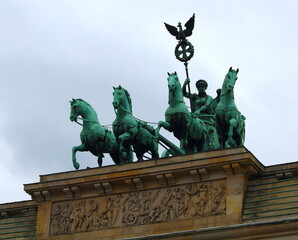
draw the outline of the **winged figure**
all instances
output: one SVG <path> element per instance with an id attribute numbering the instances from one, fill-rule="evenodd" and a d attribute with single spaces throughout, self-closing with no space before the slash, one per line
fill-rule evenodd
<path id="1" fill-rule="evenodd" d="M 175 36 L 177 40 L 182 41 L 186 40 L 186 37 L 191 36 L 194 27 L 195 19 L 195 14 L 193 14 L 193 16 L 186 22 L 184 26 L 186 27 L 183 31 L 181 22 L 178 23 L 177 27 L 170 25 L 164 22 L 165 26 L 171 35 Z"/>

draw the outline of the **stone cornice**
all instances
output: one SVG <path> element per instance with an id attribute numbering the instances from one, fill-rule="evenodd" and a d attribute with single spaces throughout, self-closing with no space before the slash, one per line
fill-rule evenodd
<path id="1" fill-rule="evenodd" d="M 39 201 L 43 201 L 67 198 L 78 198 L 88 196 L 94 196 L 103 194 L 116 193 L 123 191 L 128 191 L 144 189 L 151 189 L 174 184 L 182 184 L 206 180 L 224 179 L 227 175 L 245 174 L 246 176 L 257 173 L 262 174 L 264 171 L 264 166 L 244 147 L 227 149 L 165 158 L 122 165 L 118 165 L 75 171 L 66 172 L 40 176 L 40 183 L 25 184 L 24 188 L 27 193 L 31 195 L 34 200 Z M 120 184 L 123 187 L 119 188 Z"/>

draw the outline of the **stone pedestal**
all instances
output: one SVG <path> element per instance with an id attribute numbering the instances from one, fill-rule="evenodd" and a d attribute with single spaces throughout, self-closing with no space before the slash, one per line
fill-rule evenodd
<path id="1" fill-rule="evenodd" d="M 238 224 L 242 223 L 241 217 L 248 176 L 254 173 L 262 172 L 264 168 L 246 148 L 240 148 L 228 149 L 160 159 L 115 166 L 111 166 L 46 175 L 41 176 L 39 183 L 25 184 L 25 190 L 38 204 L 38 211 L 36 231 L 36 239 L 109 239 L 140 238 L 151 235 L 172 233 L 214 227 Z"/>

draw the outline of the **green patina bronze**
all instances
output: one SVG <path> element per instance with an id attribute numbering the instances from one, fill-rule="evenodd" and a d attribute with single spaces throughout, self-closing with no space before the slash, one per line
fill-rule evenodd
<path id="1" fill-rule="evenodd" d="M 234 99 L 234 86 L 236 82 L 239 70 L 233 70 L 231 67 L 225 77 L 222 87 L 219 102 L 215 110 L 216 114 L 216 120 L 221 147 L 227 148 L 231 147 L 242 146 L 244 142 L 245 138 L 245 118 L 238 110 L 235 104 Z"/>
<path id="2" fill-rule="evenodd" d="M 191 79 L 187 78 L 184 83 L 182 88 L 183 96 L 190 99 L 192 116 L 200 118 L 205 124 L 207 128 L 207 142 L 206 144 L 207 150 L 211 150 L 218 149 L 220 145 L 219 144 L 217 132 L 216 128 L 215 113 L 216 102 L 212 100 L 214 99 L 205 92 L 208 86 L 207 82 L 205 80 L 201 79 L 196 82 L 196 87 L 198 91 L 198 94 L 194 93 L 192 94 L 186 91 L 186 86 L 190 84 L 190 80 Z"/>
<path id="3" fill-rule="evenodd" d="M 156 132 L 159 133 L 160 128 L 162 127 L 171 132 L 173 132 L 174 136 L 180 140 L 180 148 L 186 153 L 202 151 L 207 150 L 206 147 L 207 130 L 205 125 L 203 121 L 196 117 L 192 117 L 184 101 L 180 82 L 176 72 L 169 74 L 168 72 L 169 77 L 167 78 L 168 82 L 169 96 L 169 106 L 165 113 L 165 121 L 160 121 L 157 128 Z"/>
<path id="4" fill-rule="evenodd" d="M 175 51 L 175 55 L 178 60 L 182 62 L 186 62 L 190 60 L 193 57 L 194 53 L 194 49 L 193 45 L 185 38 L 192 35 L 192 32 L 194 28 L 195 18 L 195 14 L 193 14 L 193 16 L 188 20 L 184 26 L 187 27 L 183 30 L 181 22 L 178 23 L 177 27 L 164 23 L 167 29 L 171 35 L 175 36 L 178 41 L 178 43 L 176 46 Z"/>
<path id="5" fill-rule="evenodd" d="M 245 137 L 245 118 L 238 110 L 234 101 L 234 88 L 237 78 L 238 70 L 229 69 L 229 71 L 226 75 L 221 89 L 217 89 L 217 95 L 214 99 L 205 92 L 209 84 L 203 79 L 197 81 L 196 86 L 198 93 L 190 93 L 190 79 L 188 73 L 188 61 L 193 57 L 194 49 L 192 45 L 186 38 L 191 36 L 194 27 L 195 19 L 194 14 L 185 25 L 185 30 L 179 21 L 177 28 L 165 23 L 166 28 L 178 41 L 175 50 L 175 55 L 178 60 L 184 63 L 186 74 L 186 78 L 182 89 L 176 72 L 168 75 L 169 105 L 165 113 L 165 121 L 159 121 L 158 126 L 156 130 L 145 122 L 135 118 L 132 113 L 132 104 L 130 96 L 127 90 L 121 87 L 114 87 L 113 96 L 113 106 L 116 114 L 116 118 L 113 123 L 113 132 L 101 126 L 99 122 L 95 111 L 87 102 L 81 99 L 73 99 L 71 102 L 71 110 L 70 119 L 77 122 L 78 116 L 81 116 L 83 121 L 83 129 L 80 135 L 82 144 L 78 146 L 74 146 L 72 150 L 72 155 L 73 165 L 77 170 L 80 166 L 76 159 L 76 151 L 89 151 L 98 157 L 98 165 L 102 166 L 103 153 L 109 153 L 116 164 L 133 162 L 133 150 L 136 154 L 138 161 L 143 161 L 145 152 L 149 152 L 153 158 L 159 158 L 158 147 L 158 143 L 167 150 L 161 155 L 164 157 L 174 155 L 241 146 L 243 145 Z M 159 133 L 161 128 L 165 128 L 168 131 L 173 132 L 174 136 L 180 141 L 180 148 L 175 145 Z M 189 112 L 183 97 L 190 99 L 191 112 Z"/>
<path id="6" fill-rule="evenodd" d="M 122 162 L 116 139 L 112 131 L 105 128 L 99 123 L 97 115 L 95 111 L 91 105 L 82 99 L 73 99 L 70 103 L 71 107 L 70 120 L 77 122 L 78 117 L 81 116 L 83 121 L 83 128 L 80 134 L 81 141 L 81 145 L 72 147 L 72 156 L 73 166 L 78 170 L 80 166 L 76 159 L 76 151 L 90 151 L 94 155 L 98 157 L 98 164 L 100 168 L 102 165 L 103 153 L 109 153 L 115 164 L 119 164 Z"/>
<path id="7" fill-rule="evenodd" d="M 191 103 L 192 106 L 191 111 L 194 115 L 198 117 L 202 115 L 203 114 L 210 114 L 210 104 L 213 99 L 213 98 L 206 93 L 206 88 L 207 90 L 208 85 L 206 81 L 201 79 L 196 82 L 196 87 L 198 91 L 198 94 L 194 93 L 192 94 L 186 91 L 186 86 L 190 83 L 190 79 L 188 78 L 187 78 L 184 83 L 182 89 L 183 92 L 183 96 L 190 99 Z"/>
<path id="8" fill-rule="evenodd" d="M 193 16 L 188 20 L 184 26 L 187 27 L 183 30 L 181 23 L 180 21 L 177 26 L 177 27 L 164 23 L 168 31 L 171 35 L 175 36 L 178 41 L 178 43 L 175 48 L 175 55 L 178 60 L 184 63 L 186 74 L 187 79 L 189 79 L 188 68 L 188 61 L 193 57 L 194 53 L 194 48 L 193 46 L 186 38 L 192 35 L 192 32 L 194 28 L 195 20 L 195 14 L 193 14 Z M 187 87 L 188 87 L 188 91 L 190 94 L 190 85 L 188 82 Z M 190 102 L 192 108 L 192 102 Z"/>
<path id="9" fill-rule="evenodd" d="M 114 95 L 113 105 L 116 112 L 116 118 L 113 123 L 113 131 L 116 137 L 122 157 L 128 162 L 132 161 L 131 147 L 132 145 L 136 154 L 138 161 L 142 161 L 145 153 L 149 151 L 153 158 L 159 158 L 158 147 L 158 142 L 156 136 L 150 132 L 154 132 L 153 128 L 144 122 L 138 121 L 133 117 L 132 112 L 132 105 L 130 96 L 127 90 L 120 86 L 118 87 L 114 88 L 113 97 Z M 146 130 L 150 129 L 151 131 Z"/>

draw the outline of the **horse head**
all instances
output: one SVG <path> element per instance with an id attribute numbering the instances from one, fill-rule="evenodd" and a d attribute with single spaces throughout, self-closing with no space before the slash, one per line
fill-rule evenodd
<path id="1" fill-rule="evenodd" d="M 167 79 L 168 81 L 169 97 L 168 103 L 171 105 L 171 104 L 175 104 L 178 102 L 183 102 L 183 95 L 180 82 L 178 76 L 176 72 L 172 73 L 168 73 L 168 77 Z"/>
<path id="2" fill-rule="evenodd" d="M 169 72 L 168 75 L 169 77 L 167 78 L 168 82 L 168 87 L 170 92 L 174 92 L 175 91 L 177 87 L 177 83 L 181 84 L 179 83 L 179 79 L 176 72 L 170 74 Z"/>
<path id="3" fill-rule="evenodd" d="M 80 114 L 81 116 L 82 111 L 81 102 L 79 99 L 75 99 L 73 98 L 70 102 L 71 107 L 70 118 L 71 121 L 77 121 L 77 118 Z"/>
<path id="4" fill-rule="evenodd" d="M 228 72 L 225 77 L 223 89 L 225 89 L 228 93 L 232 92 L 235 85 L 237 79 L 238 79 L 237 75 L 239 71 L 238 67 L 237 70 L 233 70 L 231 66 Z"/>
<path id="5" fill-rule="evenodd" d="M 120 103 L 121 100 L 120 97 L 122 94 L 121 87 L 119 84 L 119 87 L 113 87 L 114 91 L 113 92 L 113 102 L 112 102 L 114 109 L 118 109 L 118 107 Z"/>
<path id="6" fill-rule="evenodd" d="M 127 90 L 120 85 L 117 87 L 113 87 L 114 90 L 113 95 L 113 105 L 114 109 L 118 109 L 120 105 L 123 109 L 129 110 L 128 111 L 132 112 L 132 108 L 131 99 L 129 94 Z M 129 107 L 128 108 L 128 109 L 125 108 Z"/>
<path id="7" fill-rule="evenodd" d="M 89 103 L 82 99 L 78 98 L 79 99 L 73 99 L 70 102 L 71 107 L 70 118 L 71 121 L 77 121 L 78 116 L 82 116 L 84 118 L 88 116 L 88 117 L 93 119 L 93 121 L 98 121 L 96 112 L 95 111 L 91 105 Z"/>

